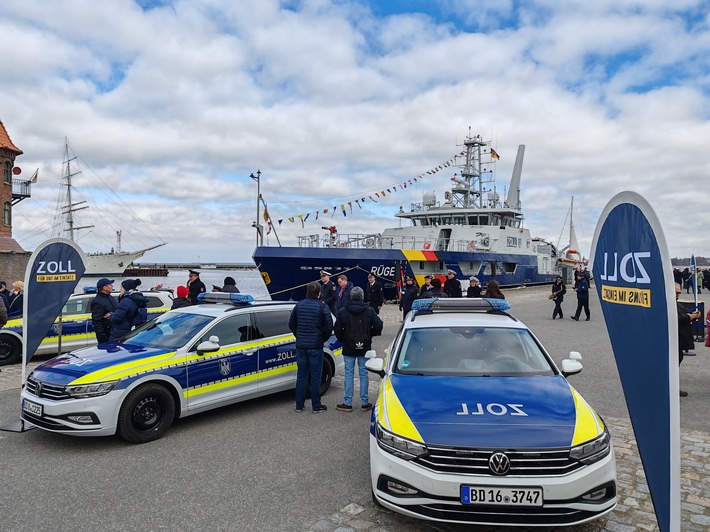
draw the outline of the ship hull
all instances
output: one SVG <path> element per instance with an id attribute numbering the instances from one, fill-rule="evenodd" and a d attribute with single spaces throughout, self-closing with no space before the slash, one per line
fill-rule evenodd
<path id="1" fill-rule="evenodd" d="M 106 253 L 92 254 L 86 254 L 86 267 L 85 276 L 98 276 L 109 277 L 116 276 L 120 277 L 123 273 L 131 264 L 131 263 L 144 255 L 145 250 L 137 252 Z"/>
<path id="2" fill-rule="evenodd" d="M 392 300 L 397 298 L 397 284 L 405 276 L 415 277 L 417 285 L 421 286 L 427 274 L 445 281 L 447 268 L 455 271 L 465 293 L 469 277 L 476 276 L 484 286 L 489 280 L 496 280 L 502 287 L 552 283 L 557 273 L 538 273 L 537 255 L 523 254 L 388 249 L 312 248 L 298 247 L 259 247 L 255 248 L 253 259 L 272 298 L 276 300 L 299 300 L 305 297 L 307 283 L 319 280 L 321 270 L 327 270 L 335 277 L 343 273 L 356 286 L 365 287 L 368 273 L 372 272 L 383 285 L 386 299 Z"/>

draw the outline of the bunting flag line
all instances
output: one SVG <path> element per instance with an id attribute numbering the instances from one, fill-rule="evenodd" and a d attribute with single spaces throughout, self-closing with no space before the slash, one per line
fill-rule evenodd
<path id="1" fill-rule="evenodd" d="M 460 153 L 456 154 L 449 160 L 429 170 L 386 189 L 375 193 L 366 197 L 353 200 L 361 210 L 363 205 L 368 200 L 378 204 L 378 199 L 385 198 L 389 192 L 391 195 L 399 189 L 405 189 L 422 179 L 426 176 L 435 174 L 440 171 L 455 165 L 457 158 L 465 156 L 465 152 L 461 151 Z M 309 217 L 313 213 L 309 213 L 301 214 L 278 219 L 279 227 L 285 219 L 294 224 L 296 218 L 300 220 L 302 228 L 305 228 L 305 223 Z M 338 205 L 331 208 L 325 208 L 314 213 L 315 220 L 318 220 L 321 213 L 325 215 L 332 211 L 331 218 L 335 215 Z M 264 219 L 269 226 L 269 235 L 273 225 L 270 218 L 265 208 L 264 215 Z M 490 154 L 491 158 L 499 161 L 500 157 L 491 147 Z M 340 209 L 344 217 L 347 217 L 346 203 L 340 205 Z M 352 200 L 347 202 L 351 215 L 353 210 Z"/>

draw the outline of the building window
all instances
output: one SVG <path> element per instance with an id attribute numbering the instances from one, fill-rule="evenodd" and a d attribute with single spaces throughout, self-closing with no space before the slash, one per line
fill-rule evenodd
<path id="1" fill-rule="evenodd" d="M 4 225 L 9 226 L 11 225 L 11 205 L 9 202 L 5 202 L 7 203 L 4 203 L 3 216 L 3 221 Z"/>
<path id="2" fill-rule="evenodd" d="M 12 170 L 12 165 L 9 161 L 5 161 L 3 167 L 4 179 L 4 183 L 9 184 L 13 183 L 12 182 L 11 172 Z"/>

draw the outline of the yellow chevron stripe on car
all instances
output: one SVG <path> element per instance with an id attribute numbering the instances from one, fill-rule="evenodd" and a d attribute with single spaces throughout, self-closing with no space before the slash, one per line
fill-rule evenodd
<path id="1" fill-rule="evenodd" d="M 175 351 L 142 359 L 130 361 L 98 370 L 88 374 L 75 380 L 70 384 L 86 384 L 121 379 L 138 373 L 142 373 L 203 360 L 207 360 L 227 354 L 236 353 L 256 348 L 281 345 L 295 341 L 294 335 L 288 334 L 266 340 L 254 341 L 240 344 L 238 349 L 230 348 L 221 349 L 206 356 L 193 353 L 175 360 L 171 363 L 165 364 L 175 356 Z"/>
<path id="2" fill-rule="evenodd" d="M 570 386 L 574 399 L 576 414 L 576 420 L 575 429 L 571 445 L 576 445 L 590 440 L 600 435 L 603 431 L 604 426 L 602 421 L 578 392 L 574 388 Z"/>
<path id="3" fill-rule="evenodd" d="M 386 426 L 391 432 L 414 441 L 423 443 L 424 441 L 401 403 L 389 379 L 388 379 L 384 388 L 381 398 L 384 397 L 384 401 L 378 401 L 385 404 L 379 407 L 378 416 L 379 420 L 386 419 Z M 386 412 L 386 416 L 382 417 L 381 412 Z"/>

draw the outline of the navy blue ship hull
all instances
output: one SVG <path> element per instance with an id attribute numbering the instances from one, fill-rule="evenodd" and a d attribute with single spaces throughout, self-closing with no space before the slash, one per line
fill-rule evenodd
<path id="1" fill-rule="evenodd" d="M 418 286 L 423 284 L 425 274 L 445 280 L 447 268 L 454 270 L 464 289 L 468 286 L 467 279 L 475 275 L 484 286 L 491 280 L 496 280 L 502 287 L 553 283 L 557 273 L 538 273 L 537 256 L 530 254 L 506 254 L 496 253 L 387 249 L 282 247 L 257 247 L 254 252 L 253 259 L 263 278 L 267 289 L 273 300 L 302 300 L 305 296 L 307 283 L 319 280 L 321 270 L 328 270 L 333 276 L 333 280 L 342 273 L 356 286 L 364 287 L 367 282 L 367 274 L 372 272 L 383 285 L 386 300 L 397 299 L 397 285 L 406 275 L 414 277 Z"/>

